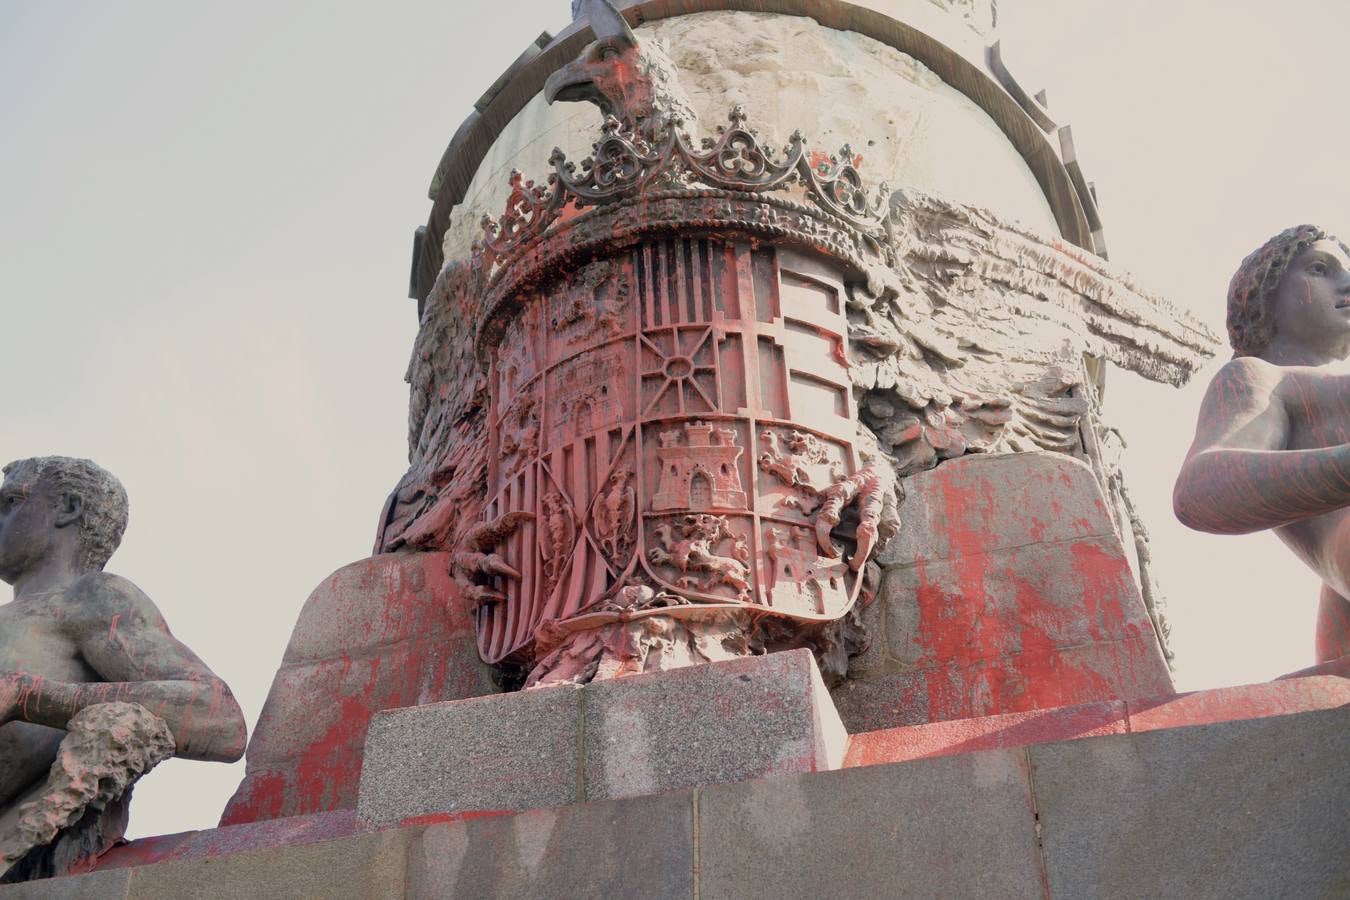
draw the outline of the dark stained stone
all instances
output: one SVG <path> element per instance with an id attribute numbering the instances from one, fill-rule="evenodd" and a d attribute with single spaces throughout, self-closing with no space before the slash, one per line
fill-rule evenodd
<path id="1" fill-rule="evenodd" d="M 698 841 L 701 898 L 942 897 L 1021 898 L 1042 896 L 1042 881 L 1025 755 L 1023 750 L 1005 750 L 709 788 L 699 791 Z"/>
<path id="2" fill-rule="evenodd" d="M 587 804 L 499 817 L 476 818 L 429 826 L 410 847 L 407 892 L 411 898 L 467 898 L 494 897 L 529 898 L 597 897 L 690 897 L 693 892 L 692 796 L 686 793 Z"/>
<path id="3" fill-rule="evenodd" d="M 1203 898 L 1350 897 L 1350 780 L 1345 763 L 1350 757 L 1350 706 L 1332 710 L 1034 746 L 1030 755 L 1052 896 L 1080 898 L 1184 897 L 1199 900 Z"/>

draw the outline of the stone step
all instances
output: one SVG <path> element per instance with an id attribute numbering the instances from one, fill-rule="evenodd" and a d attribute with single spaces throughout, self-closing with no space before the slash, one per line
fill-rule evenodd
<path id="1" fill-rule="evenodd" d="M 569 685 L 381 712 L 371 719 L 357 809 L 359 818 L 379 825 L 432 813 L 531 809 L 584 801 L 640 796 L 704 785 L 834 769 L 842 763 L 848 738 L 809 650 L 796 650 L 573 686 Z"/>
<path id="2" fill-rule="evenodd" d="M 669 793 L 497 815 L 434 815 L 393 827 L 330 822 L 327 827 L 358 829 L 348 836 L 266 849 L 245 849 L 251 841 L 232 839 L 239 852 L 193 857 L 0 888 L 0 898 L 254 898 L 698 896 L 702 898 L 860 896 L 875 897 L 1227 898 L 1344 896 L 1350 883 L 1350 777 L 1350 705 L 1329 709 L 990 750 L 673 791 Z M 317 838 L 321 829 L 290 826 L 291 833 Z M 235 828 L 286 828 L 282 821 Z"/>
<path id="3" fill-rule="evenodd" d="M 1050 742 L 1267 717 L 1334 708 L 1350 704 L 1350 679 L 1332 676 L 1313 676 L 1272 682 L 1222 688 L 1127 701 L 1111 701 L 873 731 L 851 736 L 845 767 L 873 765 L 993 749 L 1003 749 Z"/>

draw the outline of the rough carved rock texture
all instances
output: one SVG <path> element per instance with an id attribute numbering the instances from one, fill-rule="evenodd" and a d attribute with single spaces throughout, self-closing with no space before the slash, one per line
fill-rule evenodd
<path id="1" fill-rule="evenodd" d="M 127 801 L 132 785 L 154 766 L 175 754 L 175 741 L 164 721 L 137 703 L 110 702 L 88 706 L 72 718 L 46 782 L 35 797 L 20 805 L 14 815 L 6 814 L 0 838 L 0 865 L 4 865 L 4 881 L 68 874 L 92 863 L 93 859 L 123 836 L 126 827 Z"/>
<path id="2" fill-rule="evenodd" d="M 641 616 L 625 620 L 616 612 L 614 622 L 585 630 L 574 637 L 564 632 L 557 634 L 549 644 L 540 648 L 541 659 L 524 686 L 529 689 L 558 684 L 580 684 L 632 674 L 667 670 L 751 655 L 751 648 L 745 645 L 744 636 L 749 629 L 744 615 L 725 611 L 717 611 L 699 620 L 682 620 L 658 614 Z"/>
<path id="3" fill-rule="evenodd" d="M 983 110 L 912 57 L 862 35 L 827 28 L 807 17 L 743 12 L 709 12 L 658 20 L 635 29 L 641 40 L 660 40 L 680 71 L 681 82 L 704 127 L 692 129 L 704 134 L 736 104 L 744 105 L 769 145 L 783 146 L 793 130 L 801 129 L 812 147 L 832 151 L 847 141 L 861 157 L 870 179 L 909 186 L 988 207 L 1046 233 L 1055 233 L 1055 220 L 1032 174 L 1005 136 Z M 548 157 L 555 144 L 576 160 L 586 155 L 601 123 L 597 110 L 571 104 L 548 106 L 541 93 L 506 126 L 478 168 L 462 202 L 452 212 L 443 243 L 446 260 L 467 258 L 472 244 L 481 237 L 480 218 L 499 215 L 507 199 L 507 176 L 513 168 L 540 177 L 549 170 Z"/>
<path id="4" fill-rule="evenodd" d="M 349 808 L 355 804 L 367 726 L 372 715 L 379 710 L 482 695 L 497 691 L 489 669 L 480 662 L 474 643 L 474 625 L 466 603 L 459 602 L 446 554 L 405 553 L 376 556 L 344 567 L 315 589 L 303 608 L 247 749 L 246 776 L 223 814 L 222 824 L 235 824 Z"/>

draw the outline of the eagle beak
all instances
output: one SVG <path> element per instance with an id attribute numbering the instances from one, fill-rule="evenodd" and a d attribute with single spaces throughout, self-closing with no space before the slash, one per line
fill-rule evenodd
<path id="1" fill-rule="evenodd" d="M 587 78 L 575 72 L 573 65 L 567 65 L 551 74 L 546 81 L 543 91 L 546 101 L 551 104 L 559 100 L 565 102 L 588 99 L 587 90 L 594 91 L 593 83 Z"/>

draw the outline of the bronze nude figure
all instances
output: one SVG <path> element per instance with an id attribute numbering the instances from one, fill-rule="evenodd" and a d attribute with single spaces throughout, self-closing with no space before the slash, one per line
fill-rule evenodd
<path id="1" fill-rule="evenodd" d="M 1350 254 L 1344 244 L 1315 226 L 1303 225 L 1282 232 L 1246 258 L 1229 284 L 1227 324 L 1234 357 L 1214 378 L 1203 401 L 1195 439 L 1179 475 L 1173 496 L 1176 515 L 1188 527 L 1216 534 L 1238 534 L 1270 529 L 1323 580 L 1316 639 L 1317 662 L 1328 662 L 1350 654 L 1350 516 L 1350 326 Z"/>
<path id="2" fill-rule="evenodd" d="M 165 756 L 231 762 L 241 757 L 247 736 L 242 712 L 227 687 L 195 654 L 172 636 L 158 609 L 132 582 L 102 570 L 119 543 L 127 523 L 127 497 L 115 477 L 88 460 L 43 456 L 6 465 L 0 492 L 0 578 L 14 587 L 14 601 L 0 606 L 0 871 L 7 878 L 60 874 L 64 865 L 101 852 L 123 833 L 129 784 Z M 87 780 L 117 786 L 117 796 L 88 796 L 86 805 L 68 804 L 70 782 L 79 782 L 82 767 Z M 64 838 L 66 843 L 56 859 L 41 855 Z M 109 826 L 105 813 L 119 820 Z"/>

